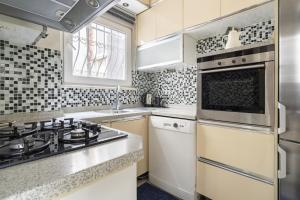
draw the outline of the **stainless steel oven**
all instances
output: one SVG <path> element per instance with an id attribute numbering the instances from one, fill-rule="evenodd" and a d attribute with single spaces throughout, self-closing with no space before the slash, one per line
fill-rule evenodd
<path id="1" fill-rule="evenodd" d="M 275 79 L 274 48 L 274 44 L 268 43 L 264 43 L 259 45 L 253 45 L 207 54 L 198 58 L 198 81 L 197 85 L 198 91 L 198 106 L 197 115 L 199 120 L 215 120 L 219 121 L 270 127 L 273 127 L 274 119 L 274 108 L 275 100 L 274 93 L 275 89 L 274 85 Z"/>

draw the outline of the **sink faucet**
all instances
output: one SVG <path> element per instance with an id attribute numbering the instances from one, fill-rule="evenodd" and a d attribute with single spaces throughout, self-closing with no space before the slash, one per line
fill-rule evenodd
<path id="1" fill-rule="evenodd" d="M 120 110 L 120 104 L 121 104 L 119 96 L 120 96 L 121 88 L 120 90 L 120 85 L 117 85 L 116 90 L 116 99 L 113 105 L 113 110 Z"/>

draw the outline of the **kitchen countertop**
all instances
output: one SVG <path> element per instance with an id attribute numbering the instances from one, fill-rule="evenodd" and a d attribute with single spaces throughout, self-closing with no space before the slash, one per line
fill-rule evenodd
<path id="1" fill-rule="evenodd" d="M 143 148 L 142 139 L 138 136 L 129 134 L 128 138 L 121 139 L 107 143 L 94 146 L 67 153 L 14 166 L 0 170 L 0 199 L 12 200 L 19 199 L 37 199 L 41 200 L 46 199 L 53 199 L 82 185 L 108 175 L 113 172 L 127 167 L 143 158 Z M 100 121 L 113 120 L 141 115 L 156 115 L 194 120 L 196 119 L 196 108 L 193 104 L 192 106 L 179 106 L 168 108 L 149 108 L 141 107 L 124 109 L 123 113 L 113 113 L 109 111 L 95 111 L 83 112 L 65 113 L 60 117 L 71 117 L 79 119 L 89 120 L 96 119 Z"/>
<path id="2" fill-rule="evenodd" d="M 99 121 L 111 121 L 123 118 L 132 117 L 139 115 L 156 115 L 168 117 L 179 118 L 191 120 L 195 120 L 196 118 L 196 106 L 194 105 L 182 105 L 180 106 L 176 105 L 178 106 L 173 106 L 169 108 L 165 108 L 145 107 L 141 107 L 124 109 L 121 111 L 126 111 L 122 113 L 111 113 L 107 111 L 100 111 L 102 110 L 97 111 L 81 112 L 69 113 L 65 113 L 64 116 L 65 118 L 71 117 L 84 120 L 90 120 L 94 121 L 95 119 Z"/>
<path id="3" fill-rule="evenodd" d="M 143 146 L 142 139 L 138 136 L 129 134 L 128 138 L 126 138 L 95 146 L 63 154 L 18 165 L 0 170 L 0 199 L 11 200 L 34 200 L 53 199 L 78 187 L 110 174 L 121 169 L 125 168 L 142 159 L 143 157 Z"/>

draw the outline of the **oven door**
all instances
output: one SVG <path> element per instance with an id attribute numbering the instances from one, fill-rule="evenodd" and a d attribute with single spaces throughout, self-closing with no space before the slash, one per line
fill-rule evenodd
<path id="1" fill-rule="evenodd" d="M 198 119 L 213 120 L 232 122 L 262 126 L 273 126 L 274 118 L 274 62 L 268 62 L 254 65 L 240 66 L 229 68 L 216 69 L 203 71 L 198 71 Z"/>

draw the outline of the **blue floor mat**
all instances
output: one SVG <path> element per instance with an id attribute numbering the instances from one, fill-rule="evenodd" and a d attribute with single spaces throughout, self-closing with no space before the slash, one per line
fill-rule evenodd
<path id="1" fill-rule="evenodd" d="M 144 184 L 138 187 L 137 192 L 137 200 L 178 200 L 178 199 L 171 195 L 155 187 L 148 183 L 144 183 Z"/>

